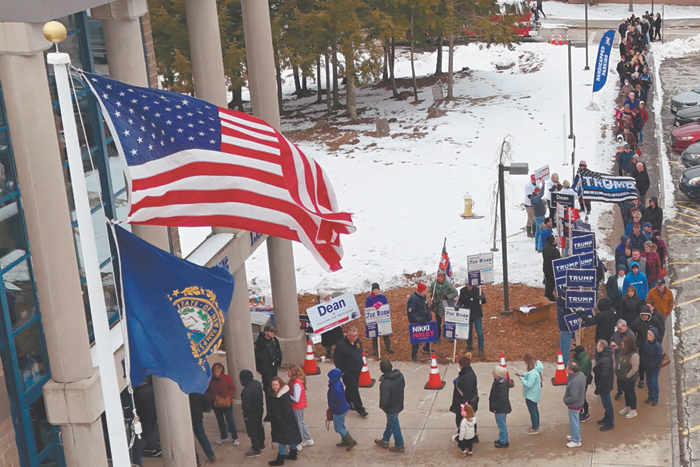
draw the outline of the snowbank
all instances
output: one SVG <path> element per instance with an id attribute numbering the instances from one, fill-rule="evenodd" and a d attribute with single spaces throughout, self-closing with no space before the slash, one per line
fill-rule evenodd
<path id="1" fill-rule="evenodd" d="M 642 16 L 647 11 L 652 12 L 652 7 L 651 3 L 645 3 L 639 4 L 635 1 L 633 7 L 633 13 L 629 12 L 629 4 L 611 4 L 589 5 L 588 12 L 589 20 L 619 20 L 630 17 L 632 13 L 638 16 Z M 570 4 L 559 2 L 548 1 L 543 3 L 543 10 L 548 18 L 542 22 L 545 24 L 552 20 L 559 20 L 572 19 L 583 20 L 585 16 L 585 4 Z M 700 14 L 700 7 L 696 6 L 663 5 L 663 19 L 674 19 L 697 18 Z M 654 4 L 654 14 L 662 12 L 662 5 Z"/>

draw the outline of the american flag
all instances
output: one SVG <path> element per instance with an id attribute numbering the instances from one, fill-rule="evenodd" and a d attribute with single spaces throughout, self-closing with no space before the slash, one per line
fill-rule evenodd
<path id="1" fill-rule="evenodd" d="M 243 113 L 221 108 L 201 100 L 173 92 L 132 86 L 89 73 L 82 73 L 82 78 L 97 98 L 118 150 L 124 161 L 130 204 L 125 223 L 174 226 L 212 226 L 236 228 L 301 242 L 327 271 L 339 270 L 343 253 L 339 235 L 355 232 L 350 213 L 339 211 L 333 189 L 327 176 L 320 166 L 266 122 Z"/>

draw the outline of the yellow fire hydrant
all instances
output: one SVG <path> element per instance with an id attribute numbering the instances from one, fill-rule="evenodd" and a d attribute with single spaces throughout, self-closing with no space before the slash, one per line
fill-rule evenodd
<path id="1" fill-rule="evenodd" d="M 463 197 L 464 201 L 464 213 L 460 216 L 464 218 L 470 217 L 474 217 L 474 213 L 473 215 L 472 210 L 474 203 L 471 196 L 468 191 L 466 192 Z"/>

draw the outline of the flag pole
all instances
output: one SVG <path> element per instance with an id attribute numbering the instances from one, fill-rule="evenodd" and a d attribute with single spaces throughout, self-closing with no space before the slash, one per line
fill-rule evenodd
<path id="1" fill-rule="evenodd" d="M 437 282 L 437 276 L 436 274 L 436 278 L 433 284 L 431 295 L 431 305 L 434 298 L 434 294 Z M 443 249 L 442 249 L 440 254 L 440 258 L 442 258 L 442 252 L 445 251 L 446 245 L 446 236 L 444 239 L 443 245 Z M 440 260 L 438 265 L 437 272 L 439 273 L 440 269 Z M 432 346 L 429 342 L 429 347 L 432 354 Z M 440 331 L 439 329 L 437 331 L 439 336 Z M 437 317 L 437 312 L 436 315 Z"/>
<path id="2" fill-rule="evenodd" d="M 71 96 L 68 70 L 70 66 L 69 54 L 56 52 L 47 54 L 47 63 L 53 66 L 64 134 L 77 222 L 80 234 L 79 245 L 86 277 L 90 310 L 93 325 L 102 393 L 103 397 L 113 464 L 116 467 L 130 467 L 131 465 L 114 359 L 109 332 L 109 326 L 95 238 L 82 162 L 80 147 Z"/>

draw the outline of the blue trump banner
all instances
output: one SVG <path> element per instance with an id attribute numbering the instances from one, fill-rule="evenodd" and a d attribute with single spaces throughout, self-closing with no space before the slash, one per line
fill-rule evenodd
<path id="1" fill-rule="evenodd" d="M 591 310 L 595 308 L 596 295 L 596 291 L 573 290 L 567 289 L 566 294 L 566 302 L 565 307 L 572 309 L 589 309 Z"/>
<path id="2" fill-rule="evenodd" d="M 592 252 L 579 255 L 579 269 L 594 269 L 597 265 L 595 252 Z"/>
<path id="3" fill-rule="evenodd" d="M 556 286 L 559 293 L 561 288 L 566 285 L 566 272 L 568 268 L 578 269 L 580 268 L 578 256 L 571 256 L 563 258 L 557 259 L 552 262 L 555 281 Z"/>
<path id="4" fill-rule="evenodd" d="M 211 374 L 207 356 L 212 352 L 222 336 L 225 316 L 230 304 L 234 287 L 233 276 L 224 267 L 204 268 L 157 248 L 116 225 L 115 230 L 122 272 L 130 361 L 130 372 L 131 382 L 134 387 L 142 383 L 147 374 L 168 378 L 176 382 L 184 393 L 202 393 L 207 389 Z"/>
<path id="5" fill-rule="evenodd" d="M 571 243 L 572 249 L 572 255 L 577 255 L 594 252 L 595 246 L 595 234 L 591 233 L 586 234 L 578 236 L 574 235 Z"/>
<path id="6" fill-rule="evenodd" d="M 566 271 L 566 285 L 568 290 L 575 288 L 595 288 L 596 282 L 596 269 L 575 269 L 571 268 Z"/>
<path id="7" fill-rule="evenodd" d="M 579 169 L 571 187 L 575 192 L 581 196 L 587 201 L 595 201 L 609 203 L 618 203 L 624 201 L 630 201 L 636 199 L 639 195 L 635 179 L 631 177 L 623 176 L 615 176 L 591 171 L 587 169 Z"/>
<path id="8" fill-rule="evenodd" d="M 412 345 L 417 344 L 425 344 L 439 341 L 438 340 L 437 331 L 437 321 L 431 321 L 424 324 L 413 323 L 409 325 L 410 342 Z"/>
<path id="9" fill-rule="evenodd" d="M 603 88 L 606 82 L 609 68 L 609 62 L 615 31 L 613 30 L 608 30 L 601 39 L 597 56 L 595 68 L 593 92 L 597 92 Z"/>
<path id="10" fill-rule="evenodd" d="M 577 314 L 573 313 L 565 316 L 564 317 L 569 332 L 576 332 L 580 329 L 587 328 L 595 325 L 583 322 Z M 592 311 L 586 310 L 585 316 L 592 317 Z"/>

